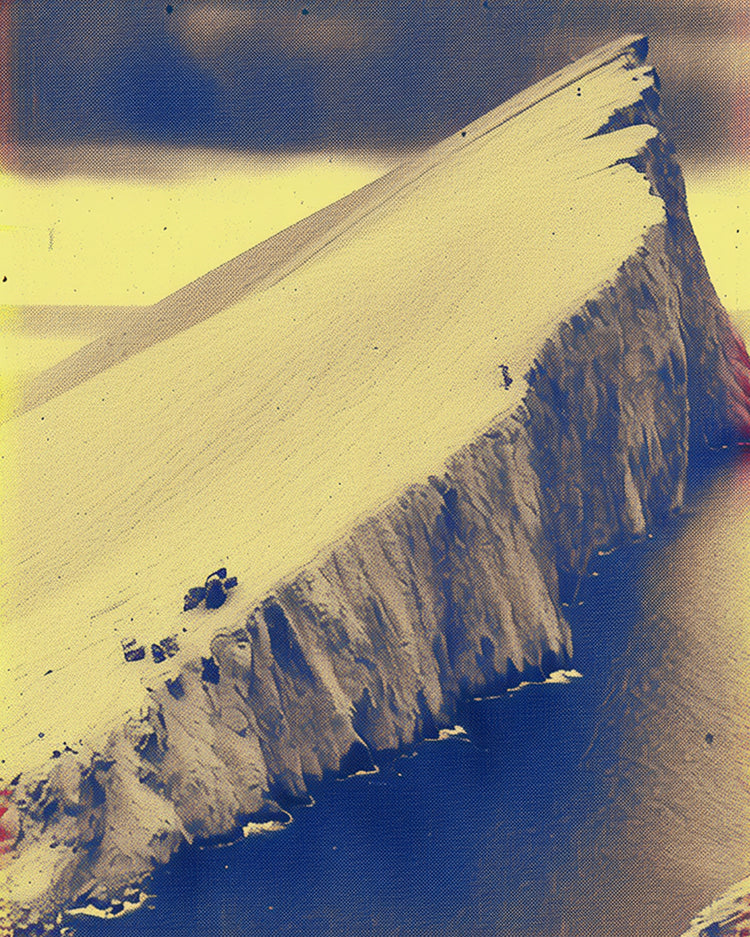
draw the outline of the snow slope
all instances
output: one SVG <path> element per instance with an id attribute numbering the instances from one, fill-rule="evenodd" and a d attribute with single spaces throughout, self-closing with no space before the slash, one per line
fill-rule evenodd
<path id="1" fill-rule="evenodd" d="M 646 125 L 590 139 L 617 106 L 635 99 L 651 80 L 648 68 L 627 70 L 615 59 L 589 76 L 579 67 L 563 90 L 512 121 L 492 114 L 434 151 L 355 222 L 304 245 L 303 261 L 290 258 L 269 275 L 279 281 L 90 379 L 8 426 L 0 443 L 18 484 L 5 486 L 3 659 L 9 708 L 4 713 L 3 749 L 12 773 L 100 728 L 117 724 L 142 698 L 153 668 L 125 666 L 119 640 L 133 636 L 148 644 L 190 623 L 184 644 L 198 649 L 216 628 L 236 623 L 239 609 L 343 533 L 354 518 L 373 510 L 404 487 L 439 471 L 444 460 L 522 398 L 525 374 L 541 342 L 642 244 L 644 232 L 664 218 L 664 204 L 649 195 L 648 182 L 620 159 L 635 154 L 656 131 Z M 182 595 L 222 564 L 242 583 L 224 610 L 199 621 L 180 614 Z M 506 392 L 498 366 L 506 363 L 515 382 Z M 55 642 L 45 624 L 54 621 Z"/>
<path id="2" fill-rule="evenodd" d="M 2 427 L 3 485 L 3 775 L 14 784 L 26 834 L 12 871 L 15 904 L 24 920 L 49 916 L 69 900 L 110 897 L 166 859 L 183 839 L 224 835 L 280 794 L 302 796 L 306 779 L 337 768 L 348 752 L 399 746 L 450 717 L 457 695 L 496 686 L 510 666 L 547 668 L 570 653 L 570 634 L 559 607 L 558 576 L 580 573 L 593 546 L 642 533 L 681 502 L 690 434 L 718 438 L 747 423 L 747 359 L 711 287 L 686 215 L 679 170 L 652 125 L 655 75 L 642 64 L 645 43 L 631 38 L 604 48 L 536 86 L 402 168 L 222 267 L 164 302 L 161 319 L 140 332 L 95 343 L 38 383 L 37 405 Z M 180 612 L 183 593 L 221 565 L 240 580 L 221 610 Z M 120 639 L 149 644 L 175 634 L 182 650 L 164 662 L 124 662 Z"/>
<path id="3" fill-rule="evenodd" d="M 486 264 L 493 256 L 508 278 L 517 270 L 531 271 L 534 259 L 548 254 L 556 274 L 574 259 L 583 281 L 597 278 L 597 262 L 606 269 L 608 251 L 617 258 L 617 247 L 630 242 L 650 219 L 640 216 L 638 199 L 632 198 L 638 182 L 610 164 L 642 143 L 643 128 L 634 131 L 631 141 L 588 141 L 610 115 L 652 84 L 649 68 L 638 75 L 617 65 L 619 43 L 602 52 L 588 57 L 529 89 L 417 158 L 226 263 L 144 311 L 139 322 L 131 309 L 125 329 L 108 334 L 55 367 L 29 390 L 25 406 L 36 405 L 151 344 L 215 314 L 223 306 L 274 285 L 324 251 L 336 254 L 331 267 L 344 282 L 370 267 L 377 292 L 387 296 L 389 283 L 403 270 L 416 277 L 412 262 L 425 263 L 424 272 L 457 242 L 460 246 L 453 260 L 458 281 L 482 270 L 478 252 L 468 264 L 460 258 L 476 248 L 465 232 L 492 231 L 491 244 L 483 247 Z M 617 180 L 607 198 L 616 213 L 607 219 L 606 238 L 602 233 L 603 216 L 593 211 L 597 186 L 588 195 L 592 173 L 604 172 L 597 180 L 603 190 L 610 188 L 605 174 L 611 169 Z M 556 202 L 562 187 L 571 191 L 565 205 Z M 564 245 L 565 233 L 575 232 L 577 243 Z M 346 257 L 343 244 L 354 237 L 356 244 Z M 379 264 L 389 269 L 386 280 L 378 279 Z M 555 305 L 563 297 L 559 291 L 548 289 Z M 543 216 L 546 223 L 536 231 L 531 225 Z M 610 241 L 612 226 L 622 240 Z M 587 207 L 576 202 L 585 191 Z M 310 289 L 319 289 L 319 282 L 310 279 Z M 599 70 L 607 58 L 607 76 Z M 568 270 L 567 276 L 576 281 L 578 274 Z M 376 250 L 374 264 L 367 251 Z M 323 303 L 327 289 L 315 301 Z M 391 265 L 394 251 L 400 259 Z M 476 211 L 482 215 L 476 228 Z"/>

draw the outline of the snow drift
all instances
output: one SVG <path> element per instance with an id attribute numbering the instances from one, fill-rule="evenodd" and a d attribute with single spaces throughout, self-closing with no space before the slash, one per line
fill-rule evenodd
<path id="1" fill-rule="evenodd" d="M 3 453 L 14 461 L 14 488 L 4 508 L 6 708 L 1 725 L 4 771 L 21 832 L 8 871 L 13 914 L 22 927 L 53 919 L 61 907 L 121 899 L 183 843 L 226 837 L 304 796 L 310 779 L 368 764 L 370 752 L 400 747 L 452 723 L 457 698 L 506 687 L 525 671 L 552 672 L 573 653 L 559 594 L 572 586 L 595 548 L 642 535 L 681 504 L 690 446 L 724 443 L 747 431 L 750 363 L 710 283 L 687 213 L 680 170 L 657 128 L 658 86 L 642 39 L 627 38 L 572 64 L 393 173 L 162 301 L 160 318 L 132 336 L 111 336 L 41 378 L 23 414 L 3 427 Z M 219 565 L 240 580 L 220 609 L 181 611 L 182 595 Z M 122 640 L 148 647 L 167 637 L 176 653 L 125 662 Z"/>

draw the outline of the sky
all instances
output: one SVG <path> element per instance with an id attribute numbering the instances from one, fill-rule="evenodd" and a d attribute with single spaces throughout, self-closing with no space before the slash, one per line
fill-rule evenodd
<path id="1" fill-rule="evenodd" d="M 740 89 L 747 72 L 748 5 L 735 0 L 294 0 L 3 0 L 10 10 L 12 43 L 11 72 L 14 129 L 22 142 L 44 144 L 99 140 L 230 147 L 271 152 L 327 147 L 387 150 L 424 145 L 446 135 L 584 51 L 626 32 L 648 32 L 665 81 L 667 111 L 679 145 L 702 152 L 735 146 L 738 124 L 747 132 L 747 101 L 737 110 Z"/>

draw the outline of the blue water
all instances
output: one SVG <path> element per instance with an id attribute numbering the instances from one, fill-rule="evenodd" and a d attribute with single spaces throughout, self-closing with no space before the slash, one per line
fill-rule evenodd
<path id="1" fill-rule="evenodd" d="M 748 870 L 750 850 L 750 762 L 741 743 L 745 733 L 750 753 L 750 729 L 742 714 L 750 709 L 750 651 L 736 637 L 741 624 L 717 611 L 715 622 L 683 610 L 667 585 L 671 568 L 685 560 L 697 581 L 708 572 L 689 551 L 700 553 L 707 524 L 750 525 L 743 495 L 749 468 L 734 456 L 694 482 L 691 511 L 658 537 L 596 558 L 569 613 L 576 647 L 572 665 L 584 676 L 567 684 L 530 686 L 496 699 L 466 702 L 458 718 L 468 735 L 426 742 L 380 766 L 380 773 L 321 783 L 313 791 L 315 806 L 293 808 L 294 821 L 282 831 L 254 836 L 224 848 L 185 850 L 153 877 L 150 906 L 119 920 L 74 923 L 80 935 L 185 937 L 276 937 L 459 937 L 662 937 L 681 934 L 695 912 Z M 719 566 L 714 540 L 704 547 Z"/>

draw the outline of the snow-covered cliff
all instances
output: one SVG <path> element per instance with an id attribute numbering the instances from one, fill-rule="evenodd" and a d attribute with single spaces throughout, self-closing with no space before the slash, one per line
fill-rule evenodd
<path id="1" fill-rule="evenodd" d="M 549 673 L 574 652 L 561 603 L 597 547 L 642 535 L 681 504 L 690 447 L 727 442 L 750 427 L 750 362 L 713 290 L 689 221 L 679 167 L 656 128 L 659 93 L 643 40 L 630 38 L 601 50 L 531 89 L 389 176 L 262 247 L 173 302 L 172 315 L 113 357 L 110 343 L 86 353 L 85 381 L 47 375 L 34 407 L 4 427 L 6 453 L 33 452 L 38 463 L 19 472 L 9 536 L 15 562 L 5 584 L 11 703 L 1 728 L 12 815 L 21 832 L 7 870 L 12 913 L 22 927 L 53 920 L 63 906 L 121 899 L 184 842 L 231 836 L 250 818 L 273 816 L 278 803 L 304 798 L 309 780 L 367 764 L 372 752 L 397 748 L 451 723 L 459 696 L 504 687 L 530 668 Z M 177 610 L 187 586 L 221 563 L 241 581 L 221 610 Z M 172 634 L 181 650 L 164 660 L 123 661 L 120 639 L 134 637 L 144 646 Z"/>

